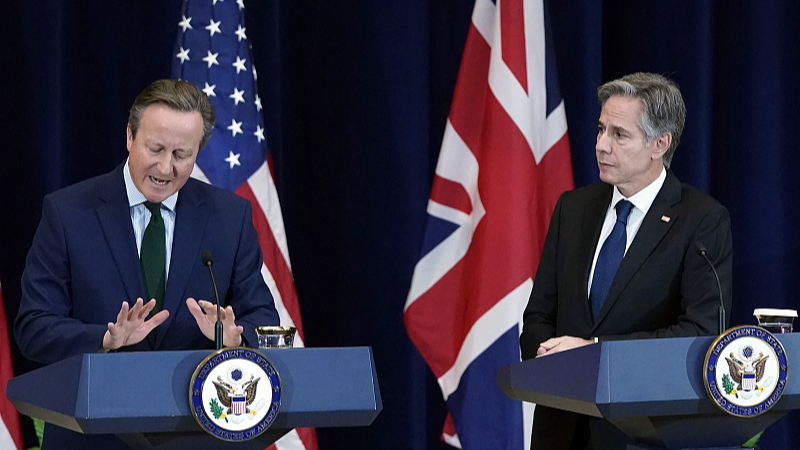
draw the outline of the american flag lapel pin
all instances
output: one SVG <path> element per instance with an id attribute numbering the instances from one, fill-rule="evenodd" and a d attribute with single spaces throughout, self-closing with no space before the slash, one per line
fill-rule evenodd
<path id="1" fill-rule="evenodd" d="M 661 220 L 666 223 L 670 223 L 668 222 L 672 219 L 671 218 L 665 215 L 662 215 Z"/>

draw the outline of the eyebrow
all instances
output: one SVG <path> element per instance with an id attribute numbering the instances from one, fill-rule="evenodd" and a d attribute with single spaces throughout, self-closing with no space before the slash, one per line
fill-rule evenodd
<path id="1" fill-rule="evenodd" d="M 599 128 L 600 127 L 602 126 L 608 130 L 617 130 L 626 134 L 630 135 L 631 133 L 629 130 L 623 127 L 611 124 L 612 125 L 609 125 L 603 124 L 601 120 L 598 120 L 597 124 Z"/>

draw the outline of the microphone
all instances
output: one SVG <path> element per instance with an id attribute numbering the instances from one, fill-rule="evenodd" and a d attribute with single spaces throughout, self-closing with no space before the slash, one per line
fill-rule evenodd
<path id="1" fill-rule="evenodd" d="M 204 265 L 208 268 L 215 294 L 217 313 L 217 320 L 215 326 L 215 340 L 216 350 L 221 350 L 223 347 L 223 327 L 220 316 L 220 306 L 217 287 L 212 269 L 213 261 L 213 256 L 210 250 L 204 250 L 201 254 L 201 258 Z"/>
<path id="2" fill-rule="evenodd" d="M 706 261 L 710 267 L 713 273 L 717 283 L 718 287 L 719 297 L 720 303 L 718 313 L 718 334 L 723 334 L 725 330 L 725 317 L 726 313 L 723 301 L 723 297 L 720 280 L 716 270 L 713 264 L 708 257 L 706 247 L 699 243 L 699 253 Z"/>

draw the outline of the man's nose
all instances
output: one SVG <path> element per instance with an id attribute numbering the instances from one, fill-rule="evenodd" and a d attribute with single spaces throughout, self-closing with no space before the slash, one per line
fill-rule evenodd
<path id="1" fill-rule="evenodd" d="M 602 132 L 598 132 L 596 143 L 596 149 L 598 152 L 602 152 L 609 153 L 609 140 L 606 133 Z"/>
<path id="2" fill-rule="evenodd" d="M 167 152 L 163 152 L 158 158 L 157 164 L 157 168 L 160 173 L 167 175 L 172 173 L 172 155 Z"/>

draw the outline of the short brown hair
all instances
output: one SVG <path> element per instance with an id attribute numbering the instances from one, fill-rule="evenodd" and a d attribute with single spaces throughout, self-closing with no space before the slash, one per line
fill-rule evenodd
<path id="1" fill-rule="evenodd" d="M 152 104 L 163 104 L 172 109 L 183 112 L 197 112 L 201 114 L 203 121 L 203 133 L 198 150 L 202 149 L 209 140 L 216 118 L 215 110 L 208 97 L 199 87 L 186 81 L 167 79 L 162 79 L 154 82 L 144 89 L 136 98 L 131 108 L 128 121 L 132 137 L 135 138 L 145 109 Z"/>

